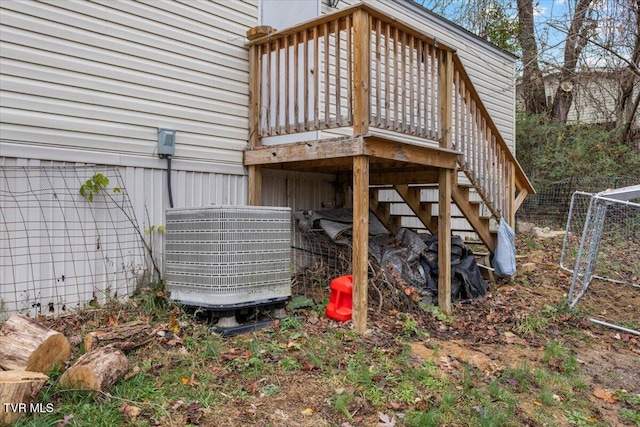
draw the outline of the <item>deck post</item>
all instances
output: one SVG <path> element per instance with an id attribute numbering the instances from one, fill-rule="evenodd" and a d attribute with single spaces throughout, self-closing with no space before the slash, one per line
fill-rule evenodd
<path id="1" fill-rule="evenodd" d="M 261 206 L 262 180 L 262 173 L 261 166 L 255 165 L 251 165 L 247 167 L 248 171 L 248 204 L 251 206 Z"/>
<path id="2" fill-rule="evenodd" d="M 250 71 L 249 92 L 249 132 L 248 149 L 259 148 L 262 144 L 259 135 L 260 113 L 260 96 L 261 88 L 260 55 L 261 45 L 252 45 L 249 50 L 249 67 Z M 252 206 L 261 206 L 262 179 L 262 173 L 261 166 L 255 165 L 251 165 L 247 167 L 248 171 L 248 204 Z"/>
<path id="3" fill-rule="evenodd" d="M 353 307 L 352 314 L 355 330 L 359 333 L 364 333 L 367 328 L 368 284 L 368 233 L 369 211 L 369 158 L 365 156 L 354 156 L 353 161 L 353 248 L 352 256 L 353 274 Z M 353 12 L 354 43 L 353 68 L 353 131 L 354 135 L 365 135 L 368 131 L 370 116 L 370 61 L 371 38 L 370 17 L 367 11 L 361 8 Z"/>
<path id="4" fill-rule="evenodd" d="M 442 167 L 439 172 L 438 252 L 438 305 L 440 310 L 448 315 L 452 312 L 451 300 L 451 204 L 452 200 L 451 193 L 454 171 Z M 452 144 L 451 132 L 452 120 L 451 109 L 452 105 L 453 67 L 451 53 L 443 50 L 440 56 L 439 71 L 441 94 L 441 123 L 442 127 L 440 147 L 445 148 L 451 148 Z"/>
<path id="5" fill-rule="evenodd" d="M 352 316 L 355 329 L 358 333 L 364 333 L 367 328 L 368 284 L 368 245 L 369 223 L 369 158 L 365 156 L 354 156 L 353 161 L 353 250 L 352 257 L 353 275 Z"/>

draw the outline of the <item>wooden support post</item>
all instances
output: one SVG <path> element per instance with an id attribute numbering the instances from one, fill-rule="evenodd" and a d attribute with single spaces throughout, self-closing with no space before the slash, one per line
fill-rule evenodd
<path id="1" fill-rule="evenodd" d="M 454 172 L 450 169 L 441 168 L 439 175 L 439 190 L 438 237 L 438 305 L 440 310 L 449 315 L 452 311 L 451 300 L 451 192 Z M 452 100 L 453 74 L 452 53 L 442 50 L 440 60 L 440 87 L 442 91 L 441 118 L 442 127 L 440 144 L 440 148 L 451 148 L 452 144 Z"/>
<path id="2" fill-rule="evenodd" d="M 367 328 L 368 282 L 368 250 L 369 194 L 369 158 L 365 156 L 353 156 L 353 251 L 352 255 L 353 273 L 353 319 L 355 330 L 359 333 L 364 333 Z M 353 135 L 362 135 L 368 132 L 370 117 L 370 81 L 371 27 L 369 13 L 363 9 L 356 9 L 353 15 L 354 38 L 353 73 Z"/>
<path id="3" fill-rule="evenodd" d="M 440 169 L 439 192 L 438 236 L 438 305 L 440 310 L 446 314 L 450 314 L 452 309 L 451 304 L 451 201 L 452 171 L 448 169 Z"/>
<path id="4" fill-rule="evenodd" d="M 354 10 L 353 21 L 354 31 L 353 80 L 354 78 L 353 90 L 353 131 L 354 135 L 362 135 L 368 132 L 370 120 L 370 88 L 371 50 L 371 31 L 370 18 L 368 12 L 362 9 Z"/>
<path id="5" fill-rule="evenodd" d="M 262 146 L 260 136 L 260 114 L 261 92 L 261 71 L 260 67 L 261 59 L 261 45 L 251 45 L 249 53 L 250 80 L 249 83 L 249 133 L 248 148 L 251 150 Z M 252 165 L 248 167 L 248 204 L 252 206 L 261 206 L 262 176 L 261 166 Z"/>
<path id="6" fill-rule="evenodd" d="M 359 333 L 364 333 L 367 328 L 368 282 L 368 244 L 369 222 L 369 159 L 365 156 L 355 156 L 353 160 L 353 252 L 352 256 L 353 274 L 353 306 L 352 314 L 355 330 Z"/>
<path id="7" fill-rule="evenodd" d="M 249 196 L 248 204 L 251 206 L 261 206 L 262 179 L 262 173 L 261 166 L 251 165 L 247 167 L 248 169 L 248 198 Z"/>

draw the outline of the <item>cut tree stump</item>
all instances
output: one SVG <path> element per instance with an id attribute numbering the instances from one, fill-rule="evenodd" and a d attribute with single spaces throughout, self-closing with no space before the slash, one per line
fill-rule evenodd
<path id="1" fill-rule="evenodd" d="M 32 319 L 22 315 L 14 314 L 5 322 L 0 331 L 0 366 L 5 370 L 17 370 L 39 372 L 47 374 L 57 365 L 63 363 L 71 357 L 71 346 L 66 337 L 60 333 L 44 326 Z"/>
<path id="2" fill-rule="evenodd" d="M 12 425 L 18 418 L 30 411 L 30 404 L 35 401 L 41 389 L 47 380 L 47 376 L 39 372 L 34 372 L 18 370 L 12 370 L 8 371 L 0 371 L 0 403 L 3 405 L 0 409 L 0 426 L 7 426 Z"/>
<path id="3" fill-rule="evenodd" d="M 125 352 L 129 350 L 146 344 L 155 338 L 155 331 L 146 323 L 138 321 L 92 331 L 86 334 L 84 338 L 84 346 L 87 353 L 100 346 L 111 345 Z"/>
<path id="4" fill-rule="evenodd" d="M 83 389 L 99 391 L 106 391 L 129 370 L 129 362 L 126 356 L 118 349 L 113 346 L 104 346 L 96 349 L 80 357 L 75 364 L 66 370 L 60 378 L 59 382 L 62 387 Z"/>

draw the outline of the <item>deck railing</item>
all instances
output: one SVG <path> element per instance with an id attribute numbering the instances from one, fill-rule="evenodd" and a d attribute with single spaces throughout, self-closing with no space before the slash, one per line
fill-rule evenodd
<path id="1" fill-rule="evenodd" d="M 262 138 L 312 131 L 351 127 L 356 134 L 368 132 L 371 127 L 424 138 L 461 152 L 460 166 L 481 195 L 494 216 L 511 219 L 525 194 L 533 192 L 531 185 L 490 117 L 453 49 L 365 5 L 358 5 L 298 26 L 251 41 L 251 64 L 250 145 L 257 146 Z"/>

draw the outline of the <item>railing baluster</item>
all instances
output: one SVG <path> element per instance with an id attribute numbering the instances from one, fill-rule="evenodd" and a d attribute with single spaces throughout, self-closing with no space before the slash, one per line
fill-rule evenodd
<path id="1" fill-rule="evenodd" d="M 280 39 L 275 40 L 275 59 L 276 67 L 275 74 L 276 72 L 275 87 L 275 123 L 274 130 L 276 135 L 280 134 L 280 83 L 281 79 L 280 72 L 281 74 L 280 66 L 281 58 Z"/>
<path id="2" fill-rule="evenodd" d="M 353 45 L 352 36 L 352 22 L 351 17 L 349 14 L 345 19 L 346 43 L 347 80 L 347 111 L 348 115 L 345 125 L 353 125 L 352 104 L 352 95 L 353 91 L 352 84 L 353 79 L 352 68 L 353 56 L 352 49 Z"/>
<path id="3" fill-rule="evenodd" d="M 391 125 L 390 120 L 391 115 L 390 106 L 390 71 L 390 52 L 391 30 L 391 26 L 385 23 L 385 127 L 386 129 L 390 129 Z"/>
<path id="4" fill-rule="evenodd" d="M 422 105 L 422 95 L 423 91 L 422 86 L 422 73 L 421 69 L 423 62 L 422 63 L 423 47 L 423 41 L 419 39 L 416 39 L 416 80 L 416 111 L 415 115 L 416 119 L 416 135 L 421 135 L 422 129 L 421 117 Z"/>
<path id="5" fill-rule="evenodd" d="M 436 110 L 439 103 L 437 100 L 437 96 L 439 96 L 439 91 L 437 95 L 436 92 L 437 72 L 436 68 L 437 60 L 436 51 L 435 47 L 431 49 L 430 62 L 430 68 L 431 66 L 430 75 L 431 95 L 430 104 L 431 113 L 430 124 L 431 136 L 434 140 L 439 138 L 439 131 L 436 124 Z"/>
<path id="6" fill-rule="evenodd" d="M 401 95 L 401 119 L 399 129 L 402 132 L 406 132 L 407 124 L 406 112 L 407 102 L 407 71 L 406 67 L 407 63 L 407 44 L 406 33 L 402 31 L 401 42 L 401 86 L 402 90 Z"/>
<path id="7" fill-rule="evenodd" d="M 394 114 L 393 129 L 398 131 L 399 127 L 399 117 L 398 98 L 399 80 L 398 76 L 399 72 L 399 68 L 398 64 L 399 58 L 399 51 L 402 49 L 398 46 L 399 44 L 399 30 L 396 26 L 395 30 L 394 43 L 394 77 L 393 81 L 395 82 L 394 89 L 394 95 L 393 102 Z"/>
<path id="8" fill-rule="evenodd" d="M 482 166 L 481 170 L 482 178 L 482 185 L 484 193 L 490 199 L 488 180 L 488 144 L 489 136 L 488 132 L 489 130 L 486 123 L 486 119 L 484 117 L 482 120 Z"/>
<path id="9" fill-rule="evenodd" d="M 341 44 L 340 29 L 339 20 L 334 21 L 335 25 L 335 31 L 334 35 L 335 39 L 335 67 L 336 71 L 335 76 L 336 81 L 335 88 L 336 91 L 335 96 L 336 120 L 337 126 L 341 125 L 342 121 L 341 116 L 341 105 L 342 101 L 341 88 L 341 68 L 342 64 L 341 57 Z"/>
<path id="10" fill-rule="evenodd" d="M 314 111 L 313 115 L 314 125 L 314 130 L 319 130 L 319 120 L 320 110 L 319 106 L 320 92 L 319 84 L 320 68 L 320 50 L 319 41 L 318 26 L 313 27 L 314 53 L 314 65 L 313 63 L 314 71 L 314 76 L 313 80 L 314 88 Z"/>
<path id="11" fill-rule="evenodd" d="M 410 121 L 409 126 L 409 130 L 410 134 L 415 134 L 415 96 L 414 79 L 415 71 L 414 67 L 415 47 L 415 40 L 413 36 L 409 36 L 409 51 L 410 55 L 409 59 L 410 77 L 409 85 L 410 85 L 409 107 Z"/>
<path id="12" fill-rule="evenodd" d="M 429 118 L 429 106 L 430 100 L 429 91 L 430 87 L 429 76 L 429 64 L 430 52 L 432 48 L 430 45 L 426 45 L 424 50 L 423 63 L 423 79 L 424 83 L 423 96 L 424 102 L 423 117 L 424 127 L 422 135 L 424 137 L 430 137 Z"/>
<path id="13" fill-rule="evenodd" d="M 375 93 L 376 93 L 375 99 L 376 107 L 376 117 L 374 121 L 374 126 L 382 126 L 381 115 L 381 103 L 382 99 L 381 86 L 381 38 L 382 25 L 380 20 L 376 18 L 375 22 L 376 34 L 375 40 L 376 44 L 375 51 L 376 77 L 375 83 L 376 87 Z"/>
<path id="14" fill-rule="evenodd" d="M 284 123 L 285 129 L 284 133 L 286 134 L 290 133 L 290 114 L 289 110 L 290 96 L 289 90 L 290 84 L 290 75 L 289 71 L 290 67 L 289 41 L 289 37 L 284 37 L 284 81 L 283 80 L 284 87 Z M 297 61 L 294 61 L 295 67 L 297 71 Z M 294 72 L 294 74 L 297 79 L 297 73 Z"/>
<path id="15" fill-rule="evenodd" d="M 304 57 L 303 62 L 304 63 L 303 68 L 303 98 L 304 96 L 303 105 L 304 110 L 303 115 L 303 124 L 302 131 L 309 131 L 309 71 L 310 73 L 309 64 L 309 37 L 308 30 L 303 31 L 303 53 Z"/>
<path id="16" fill-rule="evenodd" d="M 298 33 L 293 34 L 293 48 L 294 76 L 293 80 L 294 94 L 294 103 L 292 120 L 289 120 L 290 126 L 292 125 L 293 129 L 288 131 L 288 133 L 296 132 L 296 133 L 301 131 L 300 126 L 300 114 L 299 91 L 300 76 L 299 63 L 299 44 Z M 303 64 L 303 73 L 307 73 Z M 286 85 L 289 85 L 288 81 Z"/>
<path id="17" fill-rule="evenodd" d="M 324 99 L 325 103 L 324 108 L 324 124 L 321 128 L 325 129 L 329 127 L 330 117 L 330 48 L 330 32 L 329 23 L 325 23 L 324 26 L 324 95 L 325 93 Z"/>
<path id="18" fill-rule="evenodd" d="M 475 102 L 473 99 L 471 102 L 471 115 L 470 119 L 471 129 L 472 158 L 471 169 L 475 175 L 478 167 L 478 163 L 477 148 L 478 147 L 477 140 L 477 120 L 476 113 Z"/>
<path id="19" fill-rule="evenodd" d="M 266 124 L 266 134 L 270 136 L 272 135 L 271 114 L 271 102 L 272 98 L 271 89 L 271 83 L 273 79 L 272 74 L 272 65 L 271 42 L 267 46 L 267 70 L 266 74 L 267 78 L 266 87 L 266 115 L 267 119 Z"/>
<path id="20" fill-rule="evenodd" d="M 495 194 L 498 189 L 497 183 L 500 181 L 499 176 L 498 165 L 496 161 L 496 155 L 498 154 L 494 136 L 489 128 L 489 133 L 490 137 L 489 142 L 489 157 L 491 160 L 491 174 L 489 177 L 489 186 L 491 194 Z"/>
<path id="21" fill-rule="evenodd" d="M 474 145 L 473 136 L 473 120 L 471 100 L 471 96 L 470 91 L 467 90 L 465 93 L 466 99 L 466 106 L 467 110 L 465 114 L 466 118 L 467 128 L 467 138 L 466 136 L 467 144 L 468 158 L 467 165 L 467 169 L 469 170 L 473 169 L 473 149 Z"/>

